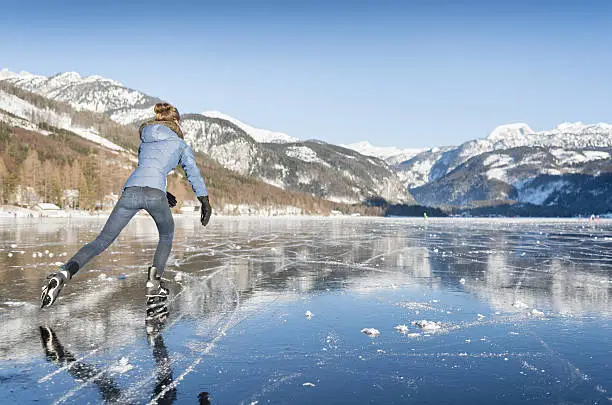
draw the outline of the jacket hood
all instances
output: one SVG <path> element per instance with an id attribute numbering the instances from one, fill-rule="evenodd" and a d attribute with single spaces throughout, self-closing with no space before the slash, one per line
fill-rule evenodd
<path id="1" fill-rule="evenodd" d="M 140 137 L 143 142 L 153 142 L 165 140 L 175 137 L 182 137 L 182 132 L 179 126 L 175 122 L 167 121 L 149 121 L 140 126 Z"/>

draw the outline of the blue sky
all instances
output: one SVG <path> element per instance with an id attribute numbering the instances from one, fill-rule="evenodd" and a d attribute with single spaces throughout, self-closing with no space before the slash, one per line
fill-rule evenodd
<path id="1" fill-rule="evenodd" d="M 283 132 L 304 139 L 314 138 L 338 144 L 367 140 L 380 146 L 425 147 L 448 145 L 486 136 L 497 124 L 527 122 L 534 130 L 549 129 L 564 121 L 612 122 L 612 52 L 611 6 L 605 2 L 521 1 L 400 1 L 215 1 L 130 2 L 36 1 L 21 0 L 3 4 L 0 16 L 0 68 L 49 75 L 65 71 L 102 75 L 176 104 L 183 113 L 217 109 L 255 126 Z"/>

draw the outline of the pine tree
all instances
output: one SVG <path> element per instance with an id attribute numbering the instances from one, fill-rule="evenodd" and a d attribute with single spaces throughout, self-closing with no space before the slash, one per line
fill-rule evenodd
<path id="1" fill-rule="evenodd" d="M 99 165 L 97 157 L 94 153 L 90 153 L 85 160 L 83 167 L 83 175 L 85 183 L 80 190 L 80 204 L 82 208 L 91 208 L 95 207 L 96 202 L 101 200 L 100 189 L 100 174 Z"/>

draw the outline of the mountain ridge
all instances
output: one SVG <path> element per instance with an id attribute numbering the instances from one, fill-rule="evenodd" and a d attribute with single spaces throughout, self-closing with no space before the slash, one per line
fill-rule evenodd
<path id="1" fill-rule="evenodd" d="M 185 114 L 182 124 L 186 138 L 196 150 L 206 154 L 223 166 L 243 175 L 254 176 L 269 184 L 338 201 L 356 202 L 379 196 L 393 202 L 415 203 L 410 191 L 415 193 L 417 203 L 438 206 L 450 205 L 470 206 L 502 201 L 533 204 L 563 204 L 570 200 L 558 196 L 565 192 L 577 193 L 577 179 L 589 179 L 589 193 L 599 193 L 596 176 L 610 172 L 610 150 L 612 146 L 612 125 L 605 123 L 564 122 L 549 130 L 535 131 L 526 123 L 509 123 L 494 128 L 486 137 L 470 140 L 459 145 L 435 147 L 423 151 L 390 147 L 377 147 L 366 141 L 345 145 L 334 145 L 315 140 L 303 141 L 283 133 L 253 127 L 235 118 L 217 111 L 206 111 L 200 114 Z M 123 87 L 120 82 L 98 76 L 81 77 L 77 72 L 66 72 L 50 77 L 39 76 L 28 73 L 15 74 L 3 69 L 0 73 L 0 83 L 7 82 L 69 104 L 78 110 L 99 112 L 118 122 L 130 125 L 151 117 L 151 108 L 158 99 L 141 92 Z M 573 198 L 573 204 L 579 204 L 580 198 Z M 7 112 L 19 115 L 19 111 L 12 110 Z M 96 133 L 87 133 L 92 140 Z"/>
<path id="2" fill-rule="evenodd" d="M 324 146 L 322 142 L 299 141 L 284 134 L 255 128 L 233 118 L 220 113 L 208 113 L 208 117 L 201 114 L 183 114 L 182 125 L 185 138 L 195 150 L 206 154 L 225 167 L 246 176 L 255 176 L 270 184 L 293 191 L 309 193 L 316 196 L 344 202 L 358 203 L 374 196 L 380 196 L 391 201 L 415 203 L 392 169 L 379 159 L 363 156 L 352 151 Z M 81 77 L 78 73 L 70 72 L 48 77 L 29 74 L 11 75 L 4 71 L 3 76 L 8 78 L 0 81 L 67 104 L 77 110 L 101 113 L 120 123 L 129 122 L 129 126 L 152 117 L 152 105 L 158 100 L 139 91 L 120 87 L 118 82 L 96 76 Z M 26 113 L 29 118 L 46 113 L 38 110 Z M 54 119 L 55 126 L 62 127 L 61 119 Z M 323 160 L 318 154 L 322 154 L 327 157 Z M 77 132 L 75 128 L 69 127 L 70 131 Z M 18 115 L 24 112 L 11 111 Z"/>

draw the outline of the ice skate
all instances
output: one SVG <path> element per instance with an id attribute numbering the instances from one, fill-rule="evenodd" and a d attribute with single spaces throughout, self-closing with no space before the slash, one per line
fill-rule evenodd
<path id="1" fill-rule="evenodd" d="M 57 299 L 64 285 L 71 277 L 70 273 L 66 270 L 62 268 L 59 272 L 51 274 L 47 277 L 46 285 L 42 286 L 41 301 L 41 308 L 46 308 L 51 306 Z"/>
<path id="2" fill-rule="evenodd" d="M 169 294 L 169 290 L 165 287 L 163 282 L 157 274 L 157 269 L 154 267 L 149 267 L 148 272 L 148 279 L 146 285 L 146 291 L 145 295 L 147 298 L 147 315 L 146 320 L 161 319 L 165 318 L 168 314 L 168 309 L 166 303 Z"/>
<path id="3" fill-rule="evenodd" d="M 148 272 L 148 279 L 146 285 L 146 298 L 160 298 L 160 300 L 166 300 L 169 294 L 169 290 L 165 287 L 161 277 L 157 275 L 157 267 L 149 267 Z"/>

